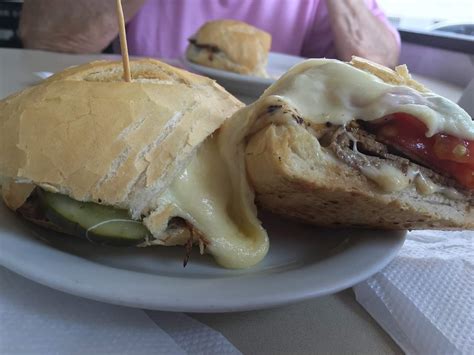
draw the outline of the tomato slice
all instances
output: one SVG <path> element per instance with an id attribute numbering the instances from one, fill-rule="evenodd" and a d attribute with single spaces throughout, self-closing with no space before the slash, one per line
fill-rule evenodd
<path id="1" fill-rule="evenodd" d="M 372 126 L 377 136 L 386 142 L 402 148 L 405 153 L 418 162 L 431 166 L 439 172 L 454 178 L 461 184 L 469 189 L 474 189 L 474 141 L 465 140 L 444 133 L 440 133 L 430 137 L 426 137 L 427 128 L 424 123 L 419 120 L 415 117 L 404 113 L 395 113 L 375 122 Z"/>
<path id="2" fill-rule="evenodd" d="M 462 164 L 455 162 L 451 162 L 447 161 L 443 163 L 444 171 L 448 172 L 462 185 L 470 189 L 474 189 L 474 168 L 466 164 Z"/>
<path id="3" fill-rule="evenodd" d="M 439 158 L 443 160 L 447 160 L 454 161 L 460 163 L 464 163 L 469 165 L 474 166 L 474 142 L 472 142 L 444 134 L 436 134 L 435 137 L 434 145 L 433 147 L 435 155 Z"/>

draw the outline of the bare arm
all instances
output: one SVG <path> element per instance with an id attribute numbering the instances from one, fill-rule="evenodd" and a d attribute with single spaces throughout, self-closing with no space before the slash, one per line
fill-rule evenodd
<path id="1" fill-rule="evenodd" d="M 118 21 L 116 15 L 115 0 L 25 0 L 23 6 L 20 22 L 20 36 L 25 48 L 30 48 L 73 53 L 92 53 L 99 52 L 106 47 L 118 34 Z M 123 0 L 123 10 L 126 21 L 133 17 L 146 0 Z"/>
<path id="2" fill-rule="evenodd" d="M 344 60 L 350 60 L 352 55 L 361 56 L 387 66 L 392 67 L 397 64 L 399 55 L 399 46 L 393 33 L 387 28 L 385 24 L 372 14 L 365 4 L 363 0 L 327 0 L 327 4 L 333 33 L 335 41 L 336 52 L 339 59 Z"/>

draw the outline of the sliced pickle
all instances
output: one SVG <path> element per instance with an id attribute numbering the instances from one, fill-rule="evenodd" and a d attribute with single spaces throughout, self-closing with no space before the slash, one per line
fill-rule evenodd
<path id="1" fill-rule="evenodd" d="M 52 223 L 58 226 L 67 233 L 83 238 L 85 238 L 92 242 L 103 245 L 127 246 L 140 244 L 150 234 L 148 230 L 141 222 L 131 219 L 127 211 L 90 202 L 80 202 L 63 195 L 40 190 L 39 195 L 45 215 Z"/>

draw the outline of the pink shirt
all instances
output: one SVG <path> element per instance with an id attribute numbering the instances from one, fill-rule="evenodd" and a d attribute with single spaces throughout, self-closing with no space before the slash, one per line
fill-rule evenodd
<path id="1" fill-rule="evenodd" d="M 162 58 L 178 58 L 182 56 L 187 45 L 187 41 L 204 22 L 215 19 L 234 19 L 244 21 L 268 32 L 272 35 L 272 51 L 307 57 L 335 57 L 335 49 L 325 0 L 148 0 L 133 19 L 127 24 L 127 34 L 130 54 Z M 398 33 L 389 23 L 375 0 L 365 0 L 372 13 L 387 25 L 399 39 Z"/>

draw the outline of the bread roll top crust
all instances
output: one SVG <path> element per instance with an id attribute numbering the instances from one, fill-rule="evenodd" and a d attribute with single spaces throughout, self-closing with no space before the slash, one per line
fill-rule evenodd
<path id="1" fill-rule="evenodd" d="M 212 80 L 178 69 L 153 59 L 145 59 L 131 62 L 132 83 L 122 81 L 123 71 L 121 62 L 98 61 L 70 68 L 49 78 L 40 84 L 0 101 L 0 175 L 5 179 L 37 185 L 47 190 L 62 193 L 80 201 L 93 201 L 128 209 L 135 215 L 146 213 L 155 208 L 154 199 L 188 163 L 196 147 L 222 124 L 226 118 L 243 105 Z"/>

